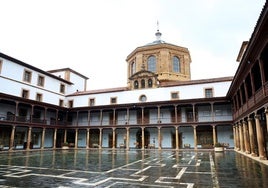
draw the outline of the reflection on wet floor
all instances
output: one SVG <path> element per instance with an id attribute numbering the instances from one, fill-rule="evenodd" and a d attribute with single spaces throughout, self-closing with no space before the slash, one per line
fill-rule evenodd
<path id="1" fill-rule="evenodd" d="M 0 153 L 0 186 L 13 187 L 163 187 L 244 187 L 268 187 L 268 166 L 252 160 L 238 153 L 231 151 L 226 151 L 222 153 L 215 153 L 212 151 L 178 151 L 180 152 L 170 151 L 146 150 L 145 151 L 135 150 L 126 151 L 122 150 L 54 150 L 50 151 L 17 152 L 7 153 Z"/>

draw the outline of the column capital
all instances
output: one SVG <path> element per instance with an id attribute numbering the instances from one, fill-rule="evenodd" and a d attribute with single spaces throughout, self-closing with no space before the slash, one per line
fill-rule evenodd
<path id="1" fill-rule="evenodd" d="M 254 118 L 256 119 L 260 119 L 260 115 L 256 113 L 255 114 Z"/>
<path id="2" fill-rule="evenodd" d="M 247 121 L 245 120 L 244 119 L 242 123 L 244 124 L 247 124 Z"/>

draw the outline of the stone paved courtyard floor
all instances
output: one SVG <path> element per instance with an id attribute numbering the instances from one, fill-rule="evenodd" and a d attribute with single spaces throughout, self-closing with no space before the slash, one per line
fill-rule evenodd
<path id="1" fill-rule="evenodd" d="M 49 150 L 47 151 L 33 151 L 29 152 L 23 151 L 9 153 L 5 152 L 0 153 L 0 187 L 56 187 L 60 188 L 83 187 L 109 187 L 113 188 L 126 187 L 159 187 L 163 188 L 170 187 L 183 187 L 187 188 L 196 187 L 229 187 L 254 187 L 258 188 L 263 187 L 268 187 L 268 166 L 233 151 L 226 151 L 223 153 L 216 153 L 213 151 L 178 151 L 180 152 L 171 151 L 145 150 L 146 151 L 134 150 L 127 151 L 122 150 Z"/>

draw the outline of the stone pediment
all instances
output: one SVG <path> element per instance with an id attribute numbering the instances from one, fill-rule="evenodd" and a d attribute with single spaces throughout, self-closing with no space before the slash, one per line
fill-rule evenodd
<path id="1" fill-rule="evenodd" d="M 154 73 L 150 71 L 144 70 L 140 70 L 142 71 L 139 71 L 132 75 L 129 79 L 132 80 L 140 78 L 148 78 L 151 77 L 149 78 L 153 77 L 157 77 L 157 74 Z"/>

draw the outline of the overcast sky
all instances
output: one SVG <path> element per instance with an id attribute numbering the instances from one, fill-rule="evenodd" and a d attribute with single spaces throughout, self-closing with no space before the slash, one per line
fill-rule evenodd
<path id="1" fill-rule="evenodd" d="M 188 48 L 192 59 L 191 68 L 192 79 L 210 78 L 234 75 L 238 64 L 236 60 L 242 42 L 250 39 L 252 33 L 264 4 L 266 0 L 22 0 L 0 0 L 0 51 L 3 53 L 44 70 L 50 70 L 68 67 L 88 77 L 88 90 L 106 88 L 126 86 L 127 82 L 127 64 L 125 59 L 135 48 L 154 41 L 157 28 L 157 21 L 159 21 L 159 27 L 163 40 L 169 43 Z"/>

